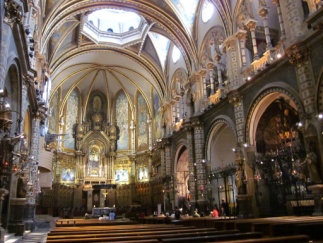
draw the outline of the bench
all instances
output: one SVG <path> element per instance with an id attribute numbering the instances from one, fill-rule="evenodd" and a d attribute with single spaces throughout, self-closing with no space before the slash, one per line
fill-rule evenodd
<path id="1" fill-rule="evenodd" d="M 251 239 L 249 238 L 255 239 L 262 238 L 262 234 L 259 232 L 249 232 L 245 233 L 236 233 L 232 234 L 214 235 L 201 236 L 187 237 L 169 238 L 161 239 L 161 242 L 175 243 L 178 242 L 188 242 L 192 243 L 201 242 L 209 242 L 216 241 L 214 242 L 223 241 L 228 241 L 232 242 L 232 240 L 245 239 Z"/>
<path id="2" fill-rule="evenodd" d="M 214 229 L 209 229 L 207 228 L 202 230 L 200 229 L 185 229 L 179 230 L 175 229 L 171 230 L 146 231 L 118 232 L 98 232 L 92 233 L 94 232 L 88 233 L 80 232 L 77 234 L 53 235 L 48 235 L 47 240 L 52 239 L 63 239 L 82 238 L 86 238 L 97 237 L 95 238 L 104 237 L 125 236 L 149 235 L 153 236 L 157 234 L 161 235 L 162 234 L 169 234 L 176 235 L 180 234 L 182 235 L 185 233 L 199 233 L 203 232 L 206 234 L 207 231 L 210 234 L 219 234 L 219 232 L 223 233 L 238 233 L 238 230 L 222 231 L 217 231 Z"/>
<path id="3" fill-rule="evenodd" d="M 293 235 L 291 236 L 286 236 L 274 237 L 266 238 L 254 239 L 236 240 L 230 241 L 230 243 L 282 243 L 280 242 L 289 243 L 308 243 L 310 239 L 310 237 L 306 235 Z M 227 241 L 216 241 L 216 243 L 227 243 Z"/>
<path id="4" fill-rule="evenodd" d="M 193 227 L 185 227 L 179 226 L 157 227 L 128 227 L 130 228 L 124 227 L 109 227 L 111 226 L 102 227 L 96 226 L 98 227 L 75 227 L 62 230 L 59 228 L 55 228 L 51 230 L 48 234 L 49 235 L 57 235 L 62 234 L 60 235 L 69 234 L 79 234 L 80 232 L 84 233 L 95 234 L 101 232 L 127 232 L 136 231 L 134 232 L 147 231 L 165 230 L 186 229 L 196 229 Z"/>
<path id="5" fill-rule="evenodd" d="M 304 223 L 296 224 L 294 228 L 294 234 L 303 234 L 307 235 L 313 240 L 317 240 L 322 239 L 323 222 L 321 220 L 320 222 L 316 222 Z"/>
<path id="6" fill-rule="evenodd" d="M 47 243 L 56 242 L 105 242 L 116 241 L 121 242 L 119 241 L 134 240 L 143 240 L 156 239 L 161 240 L 169 238 L 185 238 L 196 237 L 200 238 L 213 236 L 230 235 L 236 234 L 236 231 L 206 231 L 194 232 L 178 233 L 178 234 L 170 232 L 149 232 L 152 234 L 145 235 L 137 234 L 130 235 L 126 235 L 116 234 L 112 236 L 101 236 L 91 235 L 88 237 L 84 237 L 84 235 L 79 235 L 73 238 L 51 239 L 47 239 Z"/>

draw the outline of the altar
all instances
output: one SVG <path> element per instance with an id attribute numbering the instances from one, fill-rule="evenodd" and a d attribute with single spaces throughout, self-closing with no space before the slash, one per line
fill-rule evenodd
<path id="1" fill-rule="evenodd" d="M 94 207 L 96 208 L 92 208 L 92 217 L 94 218 L 98 218 L 102 216 L 103 215 L 107 216 L 107 214 L 108 216 L 110 212 L 113 211 L 115 212 L 115 207 L 106 207 L 98 208 Z"/>

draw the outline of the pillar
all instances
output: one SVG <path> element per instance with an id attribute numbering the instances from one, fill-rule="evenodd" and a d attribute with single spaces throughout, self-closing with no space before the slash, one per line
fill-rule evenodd
<path id="1" fill-rule="evenodd" d="M 264 3 L 259 5 L 258 13 L 261 18 L 262 18 L 264 27 L 266 43 L 267 43 L 267 50 L 270 50 L 272 48 L 272 44 L 271 42 L 269 30 L 267 17 L 269 12 L 269 10 L 266 6 L 264 1 L 263 0 Z M 262 1 L 258 1 L 261 2 L 263 2 Z"/>
<path id="2" fill-rule="evenodd" d="M 280 39 L 282 40 L 286 38 L 286 36 L 283 20 L 281 9 L 280 2 L 280 0 L 273 0 L 273 2 L 275 5 L 277 9 L 277 11 L 279 22 L 281 33 Z"/>
<path id="3" fill-rule="evenodd" d="M 255 30 L 256 28 L 256 22 L 257 24 L 256 20 L 250 19 L 246 24 L 247 28 L 250 30 L 252 40 L 253 52 L 254 53 L 253 60 L 254 61 L 259 59 L 258 51 L 257 46 Z"/>

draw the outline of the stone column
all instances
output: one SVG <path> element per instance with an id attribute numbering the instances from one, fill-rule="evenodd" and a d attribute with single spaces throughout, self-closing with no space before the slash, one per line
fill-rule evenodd
<path id="1" fill-rule="evenodd" d="M 226 50 L 227 56 L 227 61 L 228 79 L 229 83 L 228 84 L 229 91 L 236 89 L 241 86 L 241 82 L 240 78 L 241 74 L 241 69 L 240 56 L 238 42 L 237 38 L 235 35 L 231 35 L 233 36 L 229 36 L 224 42 L 224 45 Z"/>
<path id="2" fill-rule="evenodd" d="M 310 61 L 308 58 L 308 51 L 303 46 L 295 45 L 286 50 L 286 52 L 290 62 L 295 66 L 297 77 L 298 85 L 300 92 L 300 96 L 305 108 L 305 112 L 310 115 L 315 115 L 315 83 L 311 66 Z"/>
<path id="3" fill-rule="evenodd" d="M 131 136 L 131 153 L 134 154 L 135 152 L 135 128 L 136 128 L 134 119 L 132 119 L 130 123 L 132 124 L 130 124 Z"/>
<path id="4" fill-rule="evenodd" d="M 196 176 L 197 170 L 196 172 L 195 159 L 195 155 L 194 151 L 195 151 L 193 139 L 193 131 L 191 127 L 185 127 L 186 133 L 187 144 L 188 156 L 188 160 L 189 174 L 190 172 L 188 185 L 189 189 L 189 193 L 188 195 L 190 199 L 189 203 L 191 206 L 191 213 L 194 209 L 195 205 L 197 201 L 197 195 L 196 180 L 197 180 Z"/>
<path id="5" fill-rule="evenodd" d="M 229 98 L 229 102 L 234 106 L 235 118 L 237 134 L 237 141 L 239 144 L 243 144 L 244 142 L 245 124 L 244 109 L 243 104 L 243 100 L 241 95 L 237 93 L 233 93 Z"/>
<path id="6" fill-rule="evenodd" d="M 271 42 L 269 30 L 267 17 L 269 12 L 269 10 L 266 6 L 265 4 L 259 4 L 258 14 L 259 14 L 263 21 L 264 29 L 265 33 L 265 37 L 267 45 L 267 50 L 270 50 L 272 48 L 272 44 Z M 261 2 L 260 0 L 259 2 Z"/>
<path id="7" fill-rule="evenodd" d="M 44 115 L 41 111 L 37 111 L 32 121 L 31 145 L 30 146 L 30 155 L 26 170 L 26 175 L 27 179 L 26 184 L 28 190 L 26 194 L 26 204 L 24 212 L 24 219 L 26 230 L 30 230 L 33 231 L 35 226 L 34 221 L 36 205 L 35 206 L 36 201 L 36 197 L 40 190 L 38 178 L 38 164 L 39 156 L 40 134 L 40 126 L 41 120 L 44 120 Z"/>
<path id="8" fill-rule="evenodd" d="M 203 107 L 207 107 L 206 106 L 208 102 L 207 91 L 206 79 L 206 75 L 207 71 L 203 69 L 198 73 L 201 75 L 203 87 Z"/>
<path id="9" fill-rule="evenodd" d="M 283 21 L 281 9 L 280 4 L 280 0 L 273 0 L 273 3 L 276 5 L 277 11 L 280 27 L 281 32 L 281 36 L 280 39 L 282 40 L 286 38 L 286 35 Z"/>
<path id="10" fill-rule="evenodd" d="M 222 76 L 220 63 L 221 57 L 221 55 L 220 54 L 216 54 L 214 58 L 216 63 L 217 68 L 217 72 L 219 88 L 219 98 L 223 98 L 224 96 L 224 89 Z"/>
<path id="11" fill-rule="evenodd" d="M 260 59 L 259 58 L 257 46 L 256 39 L 255 28 L 256 30 L 256 22 L 257 24 L 256 20 L 250 19 L 246 24 L 247 28 L 250 30 L 252 41 L 253 51 L 254 55 L 253 59 L 254 59 L 253 61 Z"/>
<path id="12" fill-rule="evenodd" d="M 209 75 L 210 83 L 210 91 L 211 89 L 210 95 L 213 95 L 214 93 L 214 84 L 213 69 L 213 65 L 215 65 L 211 62 L 207 64 L 208 71 Z"/>
<path id="13" fill-rule="evenodd" d="M 148 113 L 147 115 L 147 119 L 146 123 L 147 121 L 148 131 L 148 147 L 150 151 L 152 148 L 152 120 L 149 115 Z"/>
<path id="14" fill-rule="evenodd" d="M 285 28 L 287 36 L 286 36 L 289 43 L 291 43 L 295 42 L 299 39 L 302 39 L 305 33 L 305 29 L 303 28 L 304 24 L 304 17 L 302 5 L 301 1 L 289 0 L 285 0 L 280 2 L 281 9 L 283 14 L 282 16 L 284 20 L 284 24 L 286 25 L 286 28 Z"/>
<path id="15" fill-rule="evenodd" d="M 207 184 L 207 180 L 206 167 L 204 162 L 205 158 L 204 150 L 205 144 L 204 132 L 202 123 L 198 121 L 193 121 L 194 137 L 194 142 L 195 148 L 194 146 L 195 154 L 195 161 L 194 161 L 196 168 L 196 182 L 197 196 L 199 211 L 204 211 L 206 207 L 207 203 L 207 198 L 204 192 L 206 189 Z"/>
<path id="16" fill-rule="evenodd" d="M 246 60 L 246 54 L 245 45 L 247 33 L 247 31 L 241 29 L 240 28 L 236 34 L 237 37 L 239 41 L 240 46 L 241 60 L 242 67 L 245 67 L 247 65 Z"/>

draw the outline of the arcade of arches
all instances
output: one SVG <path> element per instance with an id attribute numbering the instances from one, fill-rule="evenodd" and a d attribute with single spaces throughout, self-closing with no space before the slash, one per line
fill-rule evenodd
<path id="1" fill-rule="evenodd" d="M 224 199 L 228 204 L 227 214 L 242 217 L 257 217 L 287 215 L 322 215 L 322 202 L 316 200 L 323 192 L 323 58 L 323 2 L 319 0 L 167 0 L 79 1 L 57 0 L 3 0 L 0 7 L 0 133 L 0 191 L 2 203 L 2 226 L 10 229 L 16 216 L 22 214 L 26 229 L 32 228 L 35 213 L 60 214 L 66 210 L 75 215 L 83 215 L 94 208 L 115 207 L 121 212 L 135 206 L 149 214 L 157 210 L 158 203 L 165 212 L 178 207 L 190 214 L 196 209 L 207 214 Z"/>

